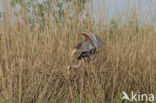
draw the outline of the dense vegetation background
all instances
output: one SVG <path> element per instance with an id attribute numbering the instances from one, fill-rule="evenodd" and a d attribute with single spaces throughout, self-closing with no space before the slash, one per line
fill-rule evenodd
<path id="1" fill-rule="evenodd" d="M 156 95 L 156 29 L 155 20 L 153 20 L 153 24 L 144 24 L 147 19 L 140 19 L 138 12 L 139 8 L 137 7 L 132 8 L 129 12 L 119 16 L 116 10 L 116 14 L 110 18 L 105 18 L 108 12 L 103 12 L 101 7 L 95 11 L 93 11 L 93 0 L 46 0 L 40 4 L 37 0 L 1 0 L 2 10 L 0 14 L 0 102 L 3 103 L 74 103 L 121 103 L 122 91 L 124 91 L 130 94 L 133 91 L 150 94 L 152 93 Z M 75 44 L 81 41 L 83 39 L 77 34 L 81 32 L 92 32 L 96 34 L 105 42 L 105 46 L 99 50 L 97 54 L 92 57 L 92 60 L 90 64 L 84 63 L 82 66 L 75 70 L 71 71 L 69 76 L 67 72 L 67 67 L 73 61 L 70 55 Z M 101 14 L 97 15 L 92 12 Z M 102 3 L 105 7 L 105 2 Z M 148 14 L 143 16 L 148 16 Z"/>

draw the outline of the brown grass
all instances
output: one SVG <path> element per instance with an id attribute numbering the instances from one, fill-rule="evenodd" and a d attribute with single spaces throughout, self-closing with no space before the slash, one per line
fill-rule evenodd
<path id="1" fill-rule="evenodd" d="M 72 19 L 69 19 L 69 13 L 66 13 L 63 23 L 50 22 L 51 16 L 45 19 L 46 25 L 40 28 L 41 22 L 36 17 L 35 26 L 32 30 L 28 19 L 28 14 L 23 7 L 22 17 L 18 13 L 13 17 L 10 13 L 12 10 L 8 8 L 4 9 L 3 18 L 0 22 L 1 27 L 0 28 L 0 102 L 4 103 L 8 102 L 9 103 L 54 103 L 80 103 L 121 103 L 122 91 L 129 93 L 132 91 L 139 91 L 145 93 L 152 93 L 156 95 L 156 43 L 155 26 L 146 25 L 138 26 L 137 17 L 133 11 L 130 16 L 126 15 L 125 20 L 120 22 L 120 26 L 117 22 L 113 24 L 108 23 L 107 24 L 100 22 L 97 25 L 93 23 L 93 18 L 90 18 L 87 14 L 85 18 L 86 22 L 82 22 L 82 20 L 78 19 L 76 14 Z M 88 32 L 90 31 L 96 34 L 105 42 L 105 46 L 97 51 L 99 52 L 92 57 L 91 64 L 84 63 L 77 69 L 71 71 L 70 75 L 67 74 L 67 67 L 71 62 L 70 55 L 74 45 L 79 42 L 78 37 L 79 39 L 78 33 L 83 31 Z M 98 19 L 102 21 L 106 14 L 102 16 Z M 130 19 L 132 15 L 134 16 L 132 22 Z M 118 22 L 117 18 L 113 19 Z M 114 24 L 117 25 L 112 27 Z M 22 18 L 22 22 L 20 18 Z"/>

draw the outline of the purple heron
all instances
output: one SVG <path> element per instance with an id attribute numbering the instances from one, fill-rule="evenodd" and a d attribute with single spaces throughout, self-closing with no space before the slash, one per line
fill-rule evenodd
<path id="1" fill-rule="evenodd" d="M 102 47 L 104 44 L 102 40 L 94 34 L 92 33 L 81 33 L 79 34 L 85 37 L 83 38 L 85 38 L 83 42 L 81 42 L 75 46 L 73 51 L 71 55 L 72 57 L 74 54 L 78 54 L 77 58 L 78 62 L 82 59 L 87 59 L 88 63 L 91 59 L 90 56 L 91 54 L 95 54 L 97 48 Z M 74 67 L 78 67 L 80 66 L 80 62 L 78 66 L 72 66 Z M 68 66 L 69 69 L 71 66 Z"/>

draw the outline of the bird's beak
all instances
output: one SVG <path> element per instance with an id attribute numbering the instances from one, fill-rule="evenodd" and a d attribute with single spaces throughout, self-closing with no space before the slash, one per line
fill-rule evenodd
<path id="1" fill-rule="evenodd" d="M 75 48 L 72 52 L 71 57 L 73 56 L 76 51 L 76 50 Z"/>

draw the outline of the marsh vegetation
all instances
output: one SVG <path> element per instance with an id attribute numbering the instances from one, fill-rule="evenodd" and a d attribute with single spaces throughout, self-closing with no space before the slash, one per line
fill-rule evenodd
<path id="1" fill-rule="evenodd" d="M 132 91 L 138 91 L 142 93 L 152 93 L 156 95 L 156 19 L 153 20 L 153 24 L 145 23 L 148 13 L 142 16 L 142 20 L 138 15 L 139 9 L 137 6 L 121 15 L 118 15 L 118 11 L 110 18 L 106 17 L 108 8 L 101 8 L 97 6 L 97 10 L 93 9 L 93 1 L 85 0 L 67 0 L 63 2 L 59 0 L 47 0 L 41 3 L 36 0 L 1 0 L 2 9 L 0 21 L 0 102 L 3 103 L 75 103 L 121 103 L 122 91 L 129 93 Z M 71 62 L 70 55 L 75 44 L 83 39 L 77 35 L 81 32 L 92 32 L 96 34 L 105 42 L 105 46 L 99 50 L 96 55 L 92 56 L 92 60 L 89 64 L 85 63 L 68 75 L 67 71 L 67 67 Z M 99 3 L 98 5 L 109 6 L 104 4 Z"/>

